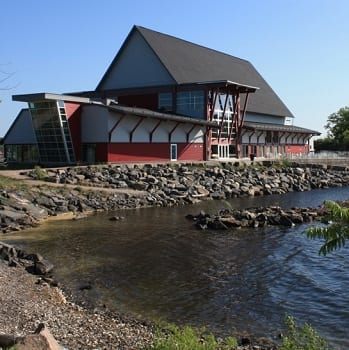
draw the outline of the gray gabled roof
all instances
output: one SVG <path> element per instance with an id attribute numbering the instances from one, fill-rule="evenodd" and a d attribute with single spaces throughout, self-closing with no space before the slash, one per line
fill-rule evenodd
<path id="1" fill-rule="evenodd" d="M 132 32 L 137 31 L 141 35 L 177 84 L 185 84 L 198 83 L 212 81 L 231 81 L 245 85 L 259 87 L 258 91 L 250 96 L 247 110 L 251 112 L 280 116 L 294 117 L 290 111 L 250 62 L 203 46 L 199 45 L 165 34 L 139 26 L 134 26 L 132 30 L 123 44 L 123 48 L 132 37 Z M 102 82 L 121 53 L 122 47 L 101 81 Z"/>

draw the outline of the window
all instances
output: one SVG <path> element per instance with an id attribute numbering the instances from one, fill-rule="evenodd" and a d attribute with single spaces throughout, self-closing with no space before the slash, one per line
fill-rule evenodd
<path id="1" fill-rule="evenodd" d="M 173 111 L 173 102 L 172 93 L 160 93 L 159 96 L 158 107 L 160 111 Z"/>
<path id="2" fill-rule="evenodd" d="M 177 144 L 171 144 L 170 153 L 171 161 L 176 161 L 177 159 Z"/>
<path id="3" fill-rule="evenodd" d="M 183 91 L 183 92 L 177 92 L 176 111 L 179 115 L 180 114 L 200 119 L 204 119 L 204 91 Z"/>
<path id="4" fill-rule="evenodd" d="M 29 103 L 29 105 L 34 129 L 37 141 L 40 161 L 44 163 L 71 163 L 75 161 L 74 153 L 67 117 L 64 106 L 64 101 L 39 101 L 41 102 Z"/>
<path id="5" fill-rule="evenodd" d="M 221 131 L 218 129 L 213 130 L 212 134 L 212 138 L 218 138 L 218 136 L 223 139 L 227 139 L 230 137 L 235 140 L 236 136 L 236 132 L 235 128 L 233 124 L 233 108 L 232 95 L 220 94 L 219 95 L 216 102 L 214 111 L 213 120 L 220 125 L 222 125 Z M 224 117 L 223 114 L 226 98 L 228 98 L 227 102 Z"/>

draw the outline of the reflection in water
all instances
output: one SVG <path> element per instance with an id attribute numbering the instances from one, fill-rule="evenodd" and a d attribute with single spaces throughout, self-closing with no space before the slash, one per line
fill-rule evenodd
<path id="1" fill-rule="evenodd" d="M 62 221 L 48 222 L 37 228 L 7 237 L 8 241 L 23 245 L 48 257 L 56 266 L 56 275 L 69 289 L 78 291 L 81 286 L 91 284 L 93 289 L 82 292 L 91 302 L 149 318 L 196 325 L 205 325 L 216 333 L 224 335 L 234 332 L 250 332 L 263 336 L 276 336 L 286 313 L 293 315 L 299 320 L 310 322 L 319 332 L 338 346 L 349 347 L 346 333 L 349 328 L 349 297 L 347 292 L 349 285 L 348 263 L 349 250 L 345 248 L 325 258 L 318 255 L 319 242 L 307 240 L 304 235 L 305 226 L 290 228 L 241 229 L 221 232 L 197 231 L 185 217 L 187 213 L 197 214 L 201 209 L 213 213 L 223 207 L 244 207 L 278 205 L 283 207 L 302 206 L 317 206 L 327 199 L 349 199 L 349 188 L 266 197 L 237 199 L 230 201 L 204 202 L 197 206 L 168 208 L 156 208 L 118 212 L 117 216 L 125 216 L 124 220 L 116 221 L 108 220 L 116 213 L 103 213 L 78 221 Z"/>

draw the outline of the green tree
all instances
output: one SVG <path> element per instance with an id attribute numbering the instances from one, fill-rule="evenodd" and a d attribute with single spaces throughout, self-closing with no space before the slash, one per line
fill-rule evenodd
<path id="1" fill-rule="evenodd" d="M 331 223 L 327 226 L 319 226 L 310 228 L 306 232 L 308 237 L 312 239 L 324 239 L 325 243 L 321 247 L 319 251 L 319 255 L 325 255 L 344 246 L 347 239 L 349 239 L 349 208 L 340 205 L 332 201 L 325 201 L 324 205 L 325 205 L 329 212 L 327 220 Z"/>
<path id="2" fill-rule="evenodd" d="M 344 107 L 339 109 L 339 111 L 331 114 L 328 118 L 327 123 L 325 127 L 328 131 L 328 137 L 333 140 L 339 145 L 340 149 L 349 149 L 349 107 Z"/>
<path id="3" fill-rule="evenodd" d="M 335 139 L 328 137 L 325 138 L 317 139 L 314 141 L 314 146 L 317 151 L 325 150 L 328 151 L 334 151 L 339 149 L 339 146 Z"/>

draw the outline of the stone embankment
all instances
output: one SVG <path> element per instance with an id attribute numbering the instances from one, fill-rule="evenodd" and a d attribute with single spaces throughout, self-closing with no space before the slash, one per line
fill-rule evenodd
<path id="1" fill-rule="evenodd" d="M 349 186 L 349 170 L 345 167 L 324 168 L 320 166 L 312 167 L 304 166 L 272 167 L 258 165 L 246 167 L 239 167 L 231 163 L 224 163 L 219 165 L 208 165 L 204 163 L 190 165 L 180 164 L 113 165 L 77 167 L 55 170 L 36 169 L 22 174 L 30 178 L 43 181 L 53 186 L 33 186 L 28 189 L 4 190 L 0 193 L 0 230 L 4 233 L 37 225 L 44 218 L 70 212 L 75 213 L 77 218 L 85 215 L 89 212 L 156 206 L 171 206 L 197 203 L 201 200 L 224 199 L 246 196 L 258 196 L 276 194 L 283 194 L 294 191 L 308 191 L 314 189 L 345 186 Z"/>
<path id="2" fill-rule="evenodd" d="M 5 233 L 38 225 L 42 219 L 66 213 L 75 213 L 74 218 L 82 218 L 90 212 L 156 206 L 170 206 L 194 203 L 201 200 L 226 199 L 244 196 L 259 196 L 349 185 L 349 170 L 344 167 L 334 167 L 330 168 L 301 166 L 283 167 L 275 167 L 256 165 L 249 167 L 239 167 L 229 163 L 219 165 L 198 164 L 186 165 L 111 165 L 50 170 L 38 169 L 22 172 L 22 177 L 26 178 L 32 186 L 19 183 L 18 186 L 0 187 L 0 231 Z M 6 265 L 23 266 L 41 276 L 39 280 L 34 280 L 32 275 L 22 273 L 20 268 L 9 270 L 0 258 L 0 302 L 1 307 L 0 320 L 2 335 L 1 341 L 13 340 L 20 329 L 22 334 L 27 334 L 36 327 L 38 321 L 46 323 L 60 344 L 69 348 L 80 349 L 106 348 L 111 349 L 132 349 L 148 347 L 153 338 L 154 326 L 118 315 L 111 315 L 107 312 L 86 310 L 66 300 L 62 293 L 47 276 L 54 266 L 37 254 L 31 255 L 6 244 L 0 244 L 0 257 L 6 260 Z M 208 215 L 204 213 L 191 217 L 200 228 L 226 229 L 230 227 L 258 227 L 268 225 L 292 225 L 298 223 L 311 221 L 321 215 L 320 209 L 300 209 L 284 210 L 278 207 L 220 211 L 217 215 Z M 250 342 L 243 342 L 239 349 L 275 349 L 275 345 L 259 342 L 254 345 Z"/>

